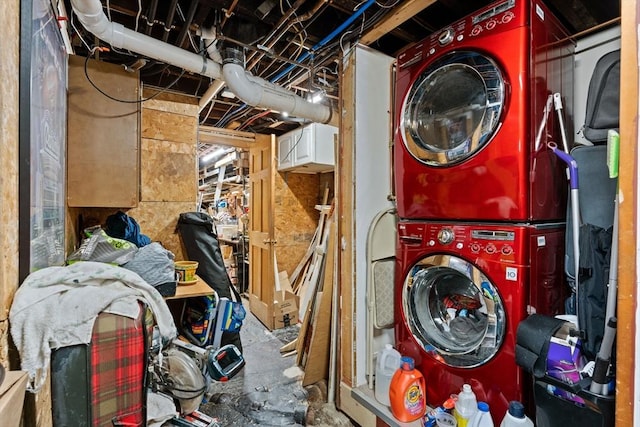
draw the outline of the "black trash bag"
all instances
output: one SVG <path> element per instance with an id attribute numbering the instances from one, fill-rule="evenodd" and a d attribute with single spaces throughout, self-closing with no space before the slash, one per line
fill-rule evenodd
<path id="1" fill-rule="evenodd" d="M 180 214 L 177 227 L 189 260 L 198 262 L 198 267 L 196 272 L 208 285 L 214 289 L 220 298 L 227 298 L 232 301 L 241 302 L 241 297 L 232 284 L 225 266 L 214 224 L 213 218 L 206 213 L 198 212 L 187 212 Z M 233 344 L 242 352 L 240 336 L 239 332 L 223 332 L 221 346 Z"/>

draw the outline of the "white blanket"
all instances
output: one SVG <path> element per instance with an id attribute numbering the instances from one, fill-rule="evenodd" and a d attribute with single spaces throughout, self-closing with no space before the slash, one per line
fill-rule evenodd
<path id="1" fill-rule="evenodd" d="M 28 390 L 35 393 L 40 390 L 46 378 L 50 363 L 51 349 L 80 344 L 85 344 L 90 342 L 95 319 L 100 312 L 106 311 L 134 318 L 139 314 L 138 299 L 148 304 L 154 315 L 164 342 L 168 342 L 176 337 L 177 333 L 173 318 L 163 298 L 158 291 L 133 272 L 123 268 L 104 263 L 86 261 L 77 263 L 64 267 L 50 267 L 39 270 L 29 275 L 16 292 L 9 316 L 11 336 L 20 354 L 22 370 L 27 371 L 29 376 Z"/>

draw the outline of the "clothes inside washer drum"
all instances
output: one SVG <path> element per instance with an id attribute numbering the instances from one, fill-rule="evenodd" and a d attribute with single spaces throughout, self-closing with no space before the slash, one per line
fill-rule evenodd
<path id="1" fill-rule="evenodd" d="M 454 336 L 458 338 L 464 338 L 473 337 L 475 340 L 479 334 L 484 336 L 487 324 L 486 319 L 482 320 L 476 319 L 469 317 L 460 317 L 460 316 L 451 320 L 449 324 L 451 333 Z"/>

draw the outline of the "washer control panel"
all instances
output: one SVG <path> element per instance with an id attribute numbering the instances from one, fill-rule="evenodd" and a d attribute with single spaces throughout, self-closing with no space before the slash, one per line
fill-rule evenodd
<path id="1" fill-rule="evenodd" d="M 418 222 L 401 222 L 398 226 L 398 232 L 399 240 L 402 245 L 463 253 L 473 256 L 498 259 L 502 261 L 514 261 L 519 254 L 525 254 L 522 244 L 522 233 L 517 226 L 507 227 L 496 225 L 464 225 L 440 223 Z"/>

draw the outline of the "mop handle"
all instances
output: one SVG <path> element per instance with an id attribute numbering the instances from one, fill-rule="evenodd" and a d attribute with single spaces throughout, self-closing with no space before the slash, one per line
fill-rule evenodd
<path id="1" fill-rule="evenodd" d="M 579 312 L 578 307 L 579 301 L 578 297 L 579 287 L 579 279 L 580 251 L 579 244 L 580 222 L 580 215 L 578 175 L 578 168 L 576 160 L 570 154 L 558 149 L 555 143 L 551 142 L 547 144 L 550 150 L 568 165 L 570 188 L 571 188 L 570 195 L 572 218 L 572 229 L 573 237 L 572 241 L 574 256 L 574 292 L 576 295 L 575 299 L 576 325 L 580 331 Z"/>

